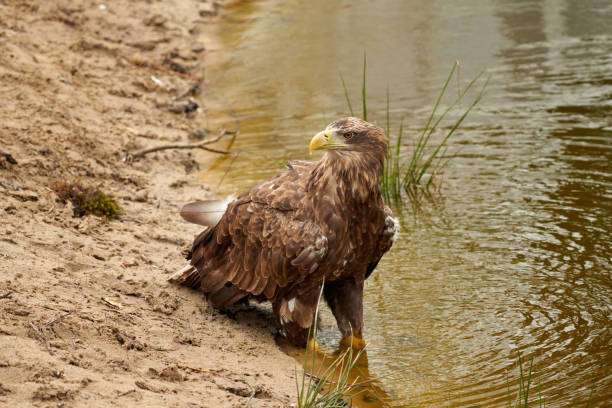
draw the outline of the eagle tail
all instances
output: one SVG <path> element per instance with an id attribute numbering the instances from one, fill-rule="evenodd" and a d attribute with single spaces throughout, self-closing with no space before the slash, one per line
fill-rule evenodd
<path id="1" fill-rule="evenodd" d="M 201 277 L 196 267 L 190 264 L 189 264 L 171 276 L 167 281 L 196 289 L 200 288 L 201 283 Z"/>
<path id="2" fill-rule="evenodd" d="M 181 209 L 180 214 L 182 218 L 189 222 L 205 226 L 209 228 L 200 233 L 194 241 L 191 249 L 187 253 L 187 259 L 191 259 L 196 248 L 206 244 L 213 236 L 216 229 L 215 227 L 221 219 L 227 208 L 228 204 L 234 200 L 235 196 L 229 196 L 224 200 L 214 200 L 200 201 L 187 204 Z M 171 276 L 167 281 L 196 289 L 200 288 L 202 277 L 200 273 L 194 265 L 192 262 Z"/>

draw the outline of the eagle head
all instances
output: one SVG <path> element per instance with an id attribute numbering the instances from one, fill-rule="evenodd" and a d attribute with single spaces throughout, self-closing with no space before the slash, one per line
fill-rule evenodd
<path id="1" fill-rule="evenodd" d="M 315 150 L 319 150 L 324 149 L 329 150 L 346 151 L 367 152 L 376 154 L 380 153 L 383 157 L 386 153 L 388 139 L 383 130 L 379 127 L 373 124 L 354 117 L 345 117 L 334 121 L 327 126 L 326 129 L 320 132 L 313 137 L 310 143 L 309 148 L 310 153 Z"/>

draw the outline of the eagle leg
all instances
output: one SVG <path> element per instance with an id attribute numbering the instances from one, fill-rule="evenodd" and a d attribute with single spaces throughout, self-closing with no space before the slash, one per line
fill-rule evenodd
<path id="1" fill-rule="evenodd" d="M 361 349 L 365 347 L 365 342 L 362 337 L 363 317 L 363 280 L 350 277 L 345 279 L 326 283 L 324 290 L 324 296 L 329 306 L 337 321 L 338 327 L 342 335 L 341 346 L 357 349 Z"/>
<path id="2" fill-rule="evenodd" d="M 280 296 L 273 304 L 273 310 L 276 320 L 280 326 L 280 331 L 287 339 L 291 343 L 299 347 L 303 347 L 307 346 L 308 338 L 314 336 L 315 328 L 319 321 L 315 322 L 315 313 L 317 308 L 320 291 L 320 286 L 301 289 L 298 288 L 296 296 Z"/>
<path id="3" fill-rule="evenodd" d="M 281 325 L 281 332 L 287 339 L 291 343 L 296 346 L 301 347 L 306 347 L 307 343 L 309 329 L 301 327 L 300 325 L 295 322 L 287 322 Z"/>

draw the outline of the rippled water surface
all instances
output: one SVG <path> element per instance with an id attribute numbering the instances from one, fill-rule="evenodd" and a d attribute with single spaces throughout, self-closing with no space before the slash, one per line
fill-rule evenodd
<path id="1" fill-rule="evenodd" d="M 239 192 L 276 173 L 290 158 L 306 158 L 309 138 L 333 119 L 347 113 L 338 72 L 342 72 L 357 107 L 364 50 L 367 54 L 369 118 L 384 124 L 385 94 L 388 85 L 394 127 L 404 117 L 409 144 L 424 124 L 453 61 L 460 60 L 462 87 L 482 69 L 491 77 L 486 96 L 451 141 L 452 159 L 444 177 L 441 198 L 417 217 L 409 206 L 403 210 L 401 237 L 367 283 L 365 321 L 370 372 L 389 396 L 393 407 L 446 406 L 494 407 L 507 405 L 507 384 L 516 385 L 518 352 L 535 355 L 536 382 L 549 407 L 585 406 L 592 389 L 591 406 L 612 406 L 612 54 L 612 3 L 606 0 L 492 1 L 299 1 L 265 0 L 229 3 L 215 28 L 206 63 L 207 126 L 241 129 L 232 149 L 242 150 L 218 189 L 223 193 Z M 202 155 L 203 179 L 215 186 L 223 177 L 233 159 Z M 457 93 L 457 83 L 453 81 L 451 93 Z"/>

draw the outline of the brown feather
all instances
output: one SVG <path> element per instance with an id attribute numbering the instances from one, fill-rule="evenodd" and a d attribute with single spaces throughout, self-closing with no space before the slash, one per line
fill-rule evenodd
<path id="1" fill-rule="evenodd" d="M 269 279 L 267 284 L 264 290 L 263 291 L 264 296 L 268 299 L 272 300 L 276 297 L 276 293 L 278 288 L 278 285 L 271 279 Z"/>
<path id="2" fill-rule="evenodd" d="M 224 286 L 209 294 L 208 299 L 211 304 L 216 308 L 222 308 L 228 306 L 232 304 L 238 300 L 248 295 L 248 293 L 239 289 L 234 286 Z"/>
<path id="3" fill-rule="evenodd" d="M 257 285 L 252 288 L 252 289 L 248 291 L 255 296 L 259 295 L 263 292 L 267 285 L 269 280 L 267 277 L 263 277 L 258 280 Z"/>

